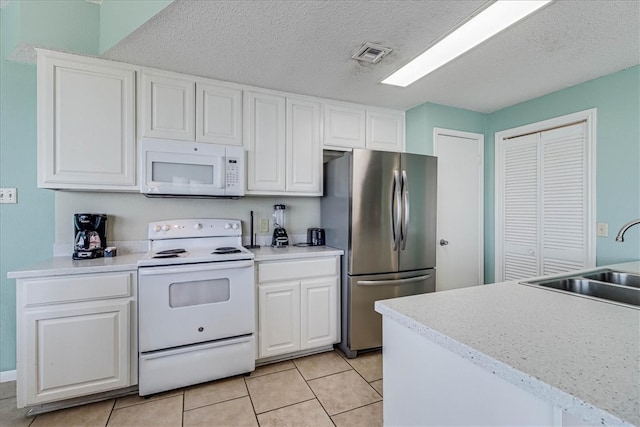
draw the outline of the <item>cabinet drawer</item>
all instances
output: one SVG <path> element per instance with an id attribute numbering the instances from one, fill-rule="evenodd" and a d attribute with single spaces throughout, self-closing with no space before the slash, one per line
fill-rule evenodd
<path id="1" fill-rule="evenodd" d="M 339 275 L 338 257 L 328 257 L 326 258 L 304 259 L 302 260 L 270 262 L 261 262 L 257 264 L 258 272 L 258 282 L 278 281 L 322 276 Z"/>
<path id="2" fill-rule="evenodd" d="M 24 302 L 26 306 L 54 303 L 75 302 L 87 300 L 122 297 L 128 297 L 132 295 L 132 272 L 123 272 L 116 274 L 99 274 L 64 276 L 52 278 L 30 279 L 22 281 L 25 297 Z"/>

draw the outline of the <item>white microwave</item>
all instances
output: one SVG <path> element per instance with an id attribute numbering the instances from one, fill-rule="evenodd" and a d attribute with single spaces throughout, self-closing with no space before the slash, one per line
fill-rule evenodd
<path id="1" fill-rule="evenodd" d="M 244 195 L 244 151 L 242 147 L 184 141 L 166 140 L 144 138 L 140 140 L 139 172 L 140 192 L 150 197 L 182 196 L 187 197 L 223 197 L 236 198 Z"/>

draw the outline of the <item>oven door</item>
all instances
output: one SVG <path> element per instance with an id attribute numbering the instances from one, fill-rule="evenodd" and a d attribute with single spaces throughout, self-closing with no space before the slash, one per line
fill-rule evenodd
<path id="1" fill-rule="evenodd" d="M 255 328 L 254 287 L 254 264 L 252 260 L 238 261 L 154 267 L 142 267 L 138 269 L 139 339 L 139 352 L 145 352 L 254 333 Z"/>

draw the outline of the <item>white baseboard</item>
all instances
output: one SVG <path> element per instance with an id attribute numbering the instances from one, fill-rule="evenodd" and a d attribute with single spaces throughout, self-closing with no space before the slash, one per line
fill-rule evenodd
<path id="1" fill-rule="evenodd" d="M 1 371 L 0 374 L 0 383 L 2 383 L 16 380 L 17 376 L 16 370 L 11 370 L 13 371 Z"/>

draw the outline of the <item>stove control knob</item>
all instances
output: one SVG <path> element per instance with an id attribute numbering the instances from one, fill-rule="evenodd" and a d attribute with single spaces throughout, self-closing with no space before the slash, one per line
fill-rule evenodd
<path id="1" fill-rule="evenodd" d="M 193 230 L 198 230 L 202 229 L 202 224 L 198 223 L 195 223 L 193 227 L 195 229 Z"/>
<path id="2" fill-rule="evenodd" d="M 234 229 L 235 230 L 239 228 L 239 225 L 237 223 L 233 223 L 232 225 L 232 229 Z"/>
<path id="3" fill-rule="evenodd" d="M 229 223 L 225 223 L 224 227 L 225 229 L 229 229 L 231 228 L 231 224 Z"/>
<path id="4" fill-rule="evenodd" d="M 170 226 L 169 224 L 165 224 L 162 226 L 162 230 L 166 232 L 170 230 Z"/>
<path id="5" fill-rule="evenodd" d="M 155 232 L 159 232 L 163 229 L 162 228 L 158 223 L 157 225 L 155 225 L 154 230 Z"/>

